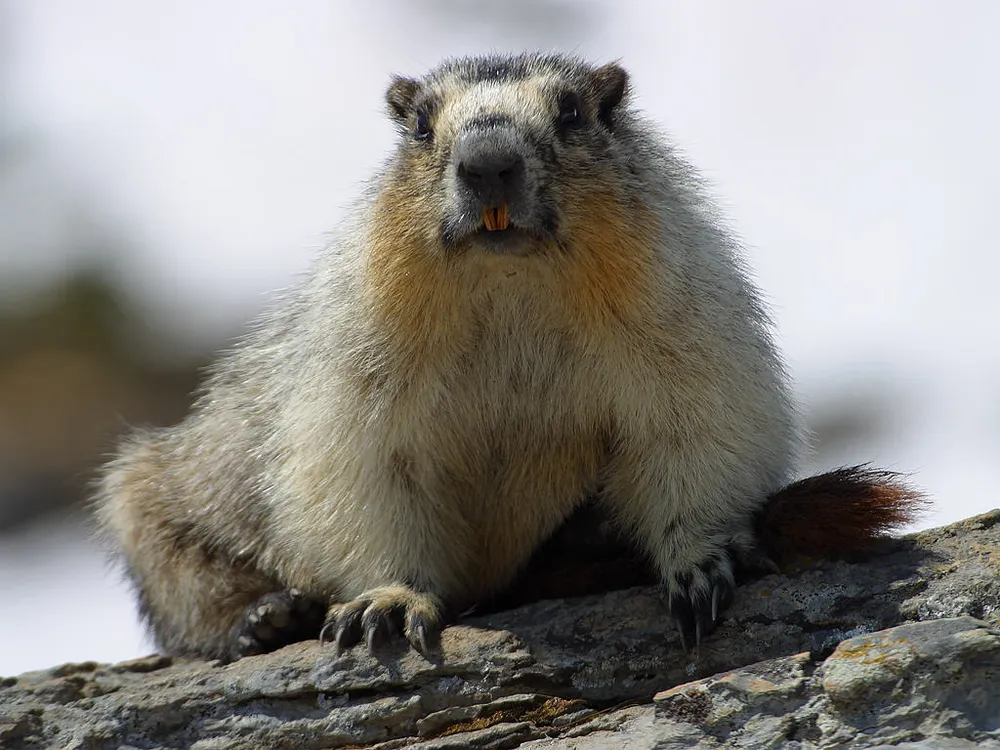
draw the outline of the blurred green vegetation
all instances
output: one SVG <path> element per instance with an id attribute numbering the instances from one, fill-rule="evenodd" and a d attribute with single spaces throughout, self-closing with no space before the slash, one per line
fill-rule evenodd
<path id="1" fill-rule="evenodd" d="M 0 313 L 0 528 L 9 527 L 47 511 L 81 502 L 96 468 L 113 447 L 116 438 L 129 424 L 171 424 L 184 416 L 203 361 L 200 357 L 174 360 L 144 355 L 151 347 L 136 343 L 156 336 L 149 323 L 127 303 L 108 275 L 97 269 L 84 269 L 70 276 L 63 284 L 38 298 L 37 303 Z"/>

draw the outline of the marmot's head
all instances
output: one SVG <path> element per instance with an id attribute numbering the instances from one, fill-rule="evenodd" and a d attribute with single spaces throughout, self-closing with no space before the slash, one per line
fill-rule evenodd
<path id="1" fill-rule="evenodd" d="M 386 94 L 390 115 L 400 128 L 400 143 L 389 183 L 394 210 L 407 212 L 412 222 L 408 228 L 452 253 L 474 248 L 495 252 L 528 254 L 563 245 L 598 194 L 612 201 L 623 187 L 629 165 L 616 146 L 615 134 L 628 116 L 623 105 L 628 85 L 628 74 L 615 63 L 597 67 L 559 55 L 530 54 L 459 59 L 445 62 L 421 79 L 395 78 Z"/>

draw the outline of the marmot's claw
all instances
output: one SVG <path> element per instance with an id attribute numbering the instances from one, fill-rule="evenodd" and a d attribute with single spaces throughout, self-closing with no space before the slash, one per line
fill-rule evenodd
<path id="1" fill-rule="evenodd" d="M 328 634 L 333 633 L 332 640 L 338 653 L 342 650 L 353 646 L 360 642 L 362 635 L 362 619 L 365 609 L 364 605 L 356 602 L 352 602 L 328 611 L 327 618 L 320 635 L 321 645 L 325 643 Z"/>
<path id="2" fill-rule="evenodd" d="M 441 605 L 435 596 L 414 591 L 406 586 L 392 586 L 375 589 L 366 592 L 351 602 L 333 604 L 328 611 L 326 621 L 321 633 L 321 642 L 329 631 L 335 633 L 333 640 L 338 651 L 355 646 L 363 639 L 369 651 L 374 652 L 383 645 L 397 639 L 402 632 L 414 649 L 424 655 L 436 647 L 442 624 Z"/>
<path id="3" fill-rule="evenodd" d="M 425 656 L 438 649 L 440 645 L 441 622 L 429 622 L 423 614 L 411 613 L 407 615 L 406 630 L 407 637 L 414 649 Z"/>
<path id="4" fill-rule="evenodd" d="M 379 647 L 394 638 L 400 631 L 398 623 L 401 613 L 400 609 L 396 607 L 389 608 L 377 607 L 373 603 L 365 611 L 361 621 L 361 625 L 364 632 L 366 645 L 369 651 L 373 652 Z"/>
<path id="5" fill-rule="evenodd" d="M 315 637 L 321 626 L 324 608 L 321 602 L 306 596 L 296 589 L 273 592 L 263 595 L 247 608 L 241 620 L 231 631 L 229 637 L 229 658 L 236 659 L 273 650 L 293 642 Z"/>
<path id="6" fill-rule="evenodd" d="M 667 581 L 670 611 L 675 620 L 682 647 L 686 652 L 692 639 L 696 650 L 700 646 L 702 639 L 713 631 L 719 615 L 732 601 L 735 587 L 729 560 L 727 556 L 708 561 L 697 567 L 695 571 L 677 576 L 672 580 Z"/>
<path id="7" fill-rule="evenodd" d="M 429 650 L 428 645 L 426 628 L 426 624 L 421 621 L 410 629 L 411 644 L 418 652 L 425 653 Z"/>
<path id="8" fill-rule="evenodd" d="M 361 637 L 360 614 L 353 616 L 338 623 L 334 637 L 334 644 L 338 653 L 342 650 L 351 647 L 359 642 Z"/>
<path id="9" fill-rule="evenodd" d="M 680 640 L 682 651 L 687 652 L 688 650 L 688 646 L 685 634 L 685 629 L 680 617 L 675 612 L 674 615 L 675 626 Z"/>

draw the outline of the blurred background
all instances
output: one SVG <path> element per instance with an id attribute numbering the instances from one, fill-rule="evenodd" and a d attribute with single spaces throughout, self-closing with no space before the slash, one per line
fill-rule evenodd
<path id="1" fill-rule="evenodd" d="M 999 4 L 992 0 L 803 3 L 798 0 L 638 2 L 546 0 L 415 0 L 363 3 L 305 0 L 282 5 L 259 0 L 139 3 L 129 0 L 0 0 L 0 676 L 68 661 L 124 659 L 152 651 L 138 626 L 129 592 L 88 536 L 82 498 L 93 471 L 126 424 L 168 424 L 183 418 L 199 368 L 265 304 L 268 292 L 289 284 L 309 263 L 357 190 L 389 150 L 393 133 L 383 113 L 383 92 L 392 72 L 418 75 L 446 55 L 535 48 L 569 50 L 600 62 L 618 58 L 632 71 L 636 103 L 655 117 L 710 180 L 774 309 L 778 330 L 816 445 L 804 471 L 869 460 L 910 473 L 938 502 L 922 526 L 938 525 L 1000 505 L 1000 295 L 996 216 L 1000 203 Z"/>

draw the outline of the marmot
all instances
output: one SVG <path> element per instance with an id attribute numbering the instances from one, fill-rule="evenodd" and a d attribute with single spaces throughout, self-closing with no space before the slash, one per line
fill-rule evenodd
<path id="1" fill-rule="evenodd" d="M 692 169 L 628 100 L 628 73 L 616 63 L 597 66 L 563 55 L 526 54 L 448 60 L 421 79 L 396 77 L 385 97 L 399 134 L 395 150 L 303 283 L 283 296 L 242 341 L 215 364 L 189 418 L 175 427 L 134 432 L 100 478 L 96 499 L 99 524 L 115 541 L 159 646 L 168 653 L 230 659 L 321 633 L 343 648 L 365 639 L 370 649 L 399 630 L 418 650 L 432 649 L 447 616 L 502 591 L 585 497 L 594 497 L 657 571 L 683 637 L 700 639 L 732 597 L 734 559 L 756 555 L 755 519 L 765 518 L 764 530 L 816 530 L 808 551 L 851 544 L 909 520 L 919 498 L 891 475 L 853 468 L 787 487 L 803 437 L 764 306 L 744 267 L 737 241 L 723 228 Z"/>

